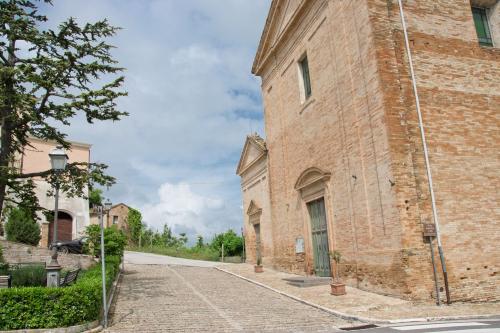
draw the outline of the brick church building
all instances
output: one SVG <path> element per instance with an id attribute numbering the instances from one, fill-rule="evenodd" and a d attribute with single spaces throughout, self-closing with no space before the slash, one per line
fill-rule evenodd
<path id="1" fill-rule="evenodd" d="M 255 262 L 259 256 L 265 266 L 304 275 L 330 276 L 329 252 L 336 250 L 343 254 L 339 272 L 346 283 L 362 289 L 409 299 L 429 300 L 437 295 L 431 253 L 432 247 L 441 299 L 445 299 L 444 274 L 446 270 L 451 301 L 500 301 L 500 3 L 495 0 L 405 0 L 401 9 L 398 0 L 273 0 L 251 72 L 262 78 L 266 141 L 255 134 L 247 137 L 237 172 L 241 176 L 245 219 L 244 228 L 248 261 Z M 437 237 L 442 244 L 444 268 L 438 254 Z"/>

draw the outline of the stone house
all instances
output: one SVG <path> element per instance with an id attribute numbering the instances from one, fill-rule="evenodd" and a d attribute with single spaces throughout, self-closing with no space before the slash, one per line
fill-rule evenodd
<path id="1" fill-rule="evenodd" d="M 266 263 L 276 268 L 300 274 L 330 275 L 331 265 L 328 252 L 338 249 L 343 257 L 340 267 L 341 277 L 349 284 L 366 290 L 411 299 L 437 298 L 430 248 L 435 254 L 438 291 L 443 292 L 443 272 L 446 267 L 452 301 L 500 301 L 500 258 L 497 254 L 500 240 L 500 25 L 500 6 L 497 0 L 404 0 L 402 9 L 396 0 L 273 0 L 252 69 L 262 80 L 266 142 L 253 136 L 247 139 L 237 172 L 242 178 L 246 241 L 249 261 L 254 262 L 259 244 Z M 441 267 L 435 238 L 424 237 L 424 227 L 440 236 L 445 266 Z M 256 237 L 254 210 L 258 212 L 260 237 Z M 428 164 L 424 150 L 424 142 L 427 148 Z"/>
<path id="2" fill-rule="evenodd" d="M 110 227 L 114 225 L 120 230 L 123 230 L 124 232 L 128 232 L 128 223 L 127 225 L 128 214 L 130 207 L 123 203 L 118 203 L 120 204 L 113 205 L 109 211 L 103 216 L 104 222 L 105 227 Z M 93 209 L 95 210 L 91 210 L 90 219 L 90 224 L 99 224 L 99 216 L 97 210 Z"/>
<path id="3" fill-rule="evenodd" d="M 90 223 L 89 208 L 89 203 L 87 198 L 79 197 L 68 198 L 63 192 L 60 192 L 59 201 L 58 224 L 58 239 L 63 241 L 75 239 L 83 235 L 86 227 Z M 46 141 L 35 138 L 29 138 L 30 145 L 26 146 L 20 155 L 16 163 L 23 173 L 32 173 L 44 171 L 51 168 L 49 154 L 58 144 L 52 141 Z M 68 163 L 75 162 L 82 162 L 89 163 L 90 159 L 90 151 L 91 145 L 85 143 L 71 142 L 71 150 L 66 150 L 69 159 Z M 35 178 L 36 192 L 40 205 L 49 210 L 53 210 L 55 206 L 54 197 L 46 195 L 51 185 L 41 178 Z M 41 234 L 40 246 L 47 248 L 52 241 L 54 221 L 47 221 L 44 215 L 40 214 Z"/>

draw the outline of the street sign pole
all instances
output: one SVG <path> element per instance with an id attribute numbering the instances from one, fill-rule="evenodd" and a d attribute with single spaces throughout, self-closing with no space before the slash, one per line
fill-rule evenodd
<path id="1" fill-rule="evenodd" d="M 101 206 L 97 209 L 99 209 L 100 215 L 100 222 L 101 244 L 101 254 L 102 276 L 102 284 L 103 306 L 103 316 L 104 328 L 107 328 L 108 324 L 108 320 L 107 316 L 108 314 L 107 303 L 106 282 L 105 259 L 104 239 L 103 216 L 103 207 Z"/>

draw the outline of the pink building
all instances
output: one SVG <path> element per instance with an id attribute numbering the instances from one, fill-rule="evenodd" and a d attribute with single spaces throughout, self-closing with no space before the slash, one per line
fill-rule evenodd
<path id="1" fill-rule="evenodd" d="M 76 197 L 72 198 L 66 197 L 64 193 L 60 193 L 59 203 L 58 224 L 58 240 L 69 240 L 74 239 L 82 235 L 86 226 L 90 223 L 88 199 Z M 30 138 L 30 146 L 25 147 L 23 154 L 18 162 L 23 173 L 29 173 L 45 171 L 51 168 L 49 154 L 57 145 L 56 142 Z M 90 162 L 90 151 L 91 145 L 85 143 L 71 142 L 72 149 L 66 151 L 69 158 L 69 163 L 74 162 Z M 41 178 L 35 178 L 34 181 L 37 186 L 36 192 L 41 206 L 52 211 L 55 205 L 54 197 L 46 195 L 51 185 Z M 48 246 L 52 240 L 53 229 L 53 221 L 47 221 L 43 215 L 40 215 L 42 235 L 40 246 Z"/>

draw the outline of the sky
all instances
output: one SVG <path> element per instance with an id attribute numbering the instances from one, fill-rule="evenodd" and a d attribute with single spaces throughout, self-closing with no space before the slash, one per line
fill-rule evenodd
<path id="1" fill-rule="evenodd" d="M 109 174 L 117 178 L 117 183 L 104 194 L 114 203 L 122 202 L 141 211 L 145 222 L 154 229 L 161 229 L 166 222 L 176 234 L 186 232 L 192 243 L 198 234 L 208 239 L 230 228 L 240 233 L 243 218 L 239 177 L 235 173 L 246 135 L 253 132 L 263 135 L 263 119 L 260 86 L 260 79 L 251 75 L 251 67 L 270 4 L 270 0 L 55 0 L 53 5 L 43 9 L 53 27 L 70 16 L 83 23 L 107 18 L 111 24 L 123 28 L 116 36 L 108 41 L 116 47 L 113 53 L 120 65 L 126 68 L 124 89 L 130 94 L 118 101 L 119 109 L 131 113 L 128 117 L 118 122 L 101 122 L 88 125 L 83 118 L 76 118 L 65 130 L 70 140 L 91 143 L 91 161 L 109 164 Z"/>

